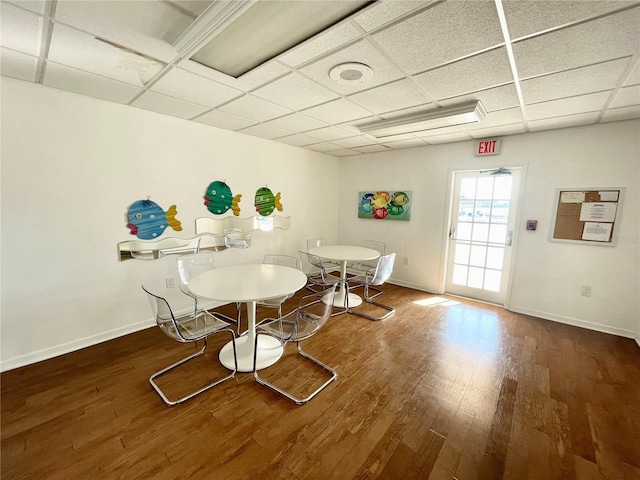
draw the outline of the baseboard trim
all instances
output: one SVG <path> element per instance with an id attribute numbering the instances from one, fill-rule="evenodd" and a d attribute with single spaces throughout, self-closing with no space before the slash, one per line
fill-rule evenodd
<path id="1" fill-rule="evenodd" d="M 633 339 L 640 344 L 638 337 L 638 332 L 611 326 L 570 317 L 562 316 L 549 313 L 511 305 L 508 310 L 514 312 L 536 317 L 583 328 L 600 332 Z"/>
<path id="2" fill-rule="evenodd" d="M 387 283 L 409 288 L 416 290 L 421 291 L 432 294 L 439 294 L 422 286 L 408 282 L 403 281 L 391 278 L 387 279 Z"/>
<path id="3" fill-rule="evenodd" d="M 5 360 L 0 363 L 0 372 L 4 372 L 10 370 L 49 359 L 114 339 L 129 334 L 134 333 L 152 327 L 156 325 L 155 319 L 148 319 L 140 322 L 111 330 L 63 344 L 33 352 L 20 356 Z"/>
<path id="4" fill-rule="evenodd" d="M 639 347 L 640 347 L 640 337 L 636 337 L 635 340 Z"/>

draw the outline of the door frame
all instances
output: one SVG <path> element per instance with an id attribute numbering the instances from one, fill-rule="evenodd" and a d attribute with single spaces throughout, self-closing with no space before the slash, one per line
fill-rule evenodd
<path id="1" fill-rule="evenodd" d="M 518 163 L 496 163 L 494 158 L 491 163 L 488 162 L 481 165 L 454 167 L 447 168 L 447 188 L 444 225 L 443 231 L 442 242 L 443 247 L 440 264 L 440 271 L 439 290 L 440 294 L 446 294 L 445 290 L 447 270 L 447 263 L 449 255 L 450 236 L 450 232 L 452 225 L 451 221 L 454 201 L 453 197 L 455 182 L 455 173 L 476 172 L 497 169 L 501 167 L 506 169 L 517 168 L 521 170 L 521 179 L 518 194 L 518 205 L 515 212 L 514 233 L 512 237 L 511 254 L 510 260 L 511 264 L 508 275 L 508 280 L 503 307 L 509 311 L 512 289 L 512 284 L 516 265 L 519 234 L 524 228 L 520 228 L 522 220 L 524 194 L 526 183 L 526 178 L 528 162 Z M 483 302 L 480 300 L 474 299 L 472 300 Z"/>

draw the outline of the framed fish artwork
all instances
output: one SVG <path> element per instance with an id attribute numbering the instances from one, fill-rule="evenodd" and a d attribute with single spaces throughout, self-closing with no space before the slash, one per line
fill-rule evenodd
<path id="1" fill-rule="evenodd" d="M 409 221 L 411 210 L 411 191 L 367 191 L 359 192 L 358 217 L 363 218 L 379 220 L 394 220 Z"/>

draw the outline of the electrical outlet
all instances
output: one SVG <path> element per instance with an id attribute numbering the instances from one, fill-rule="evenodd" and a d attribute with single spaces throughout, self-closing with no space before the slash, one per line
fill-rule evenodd
<path id="1" fill-rule="evenodd" d="M 166 287 L 167 288 L 175 288 L 175 279 L 170 277 L 169 277 L 165 279 Z"/>
<path id="2" fill-rule="evenodd" d="M 591 295 L 592 287 L 590 286 L 581 286 L 581 295 L 586 297 L 590 297 Z"/>
<path id="3" fill-rule="evenodd" d="M 408 257 L 403 257 L 403 265 L 408 265 L 409 261 L 408 263 Z"/>

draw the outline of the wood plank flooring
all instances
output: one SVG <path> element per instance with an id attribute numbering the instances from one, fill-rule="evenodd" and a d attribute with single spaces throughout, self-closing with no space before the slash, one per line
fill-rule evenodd
<path id="1" fill-rule="evenodd" d="M 240 373 L 233 379 L 179 406 L 167 408 L 148 383 L 149 375 L 195 350 L 195 346 L 175 344 L 156 327 L 73 353 L 1 374 L 1 479 L 235 479 L 286 480 L 533 479 L 640 479 L 640 349 L 635 341 L 512 313 L 497 307 L 451 297 L 442 297 L 388 284 L 379 300 L 397 307 L 396 315 L 380 323 L 352 315 L 335 316 L 320 333 L 303 344 L 306 351 L 337 369 L 339 378 L 308 404 L 300 407 L 255 382 L 251 373 Z M 207 356 L 160 380 L 170 395 L 178 395 L 223 372 L 215 354 L 228 339 L 226 335 L 211 338 Z M 323 373 L 295 354 L 295 347 L 290 345 L 281 361 L 263 373 L 268 378 L 297 392 L 322 383 Z M 298 303 L 295 296 L 283 309 L 287 312 Z M 272 309 L 259 309 L 259 315 L 274 314 Z"/>

